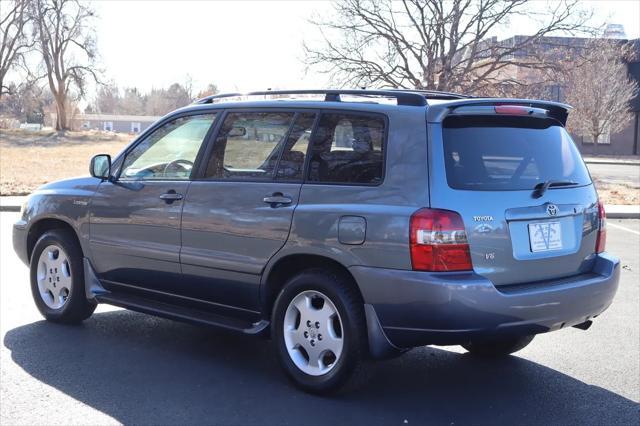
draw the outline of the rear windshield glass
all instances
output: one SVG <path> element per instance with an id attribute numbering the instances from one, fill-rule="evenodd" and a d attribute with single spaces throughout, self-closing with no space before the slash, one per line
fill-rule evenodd
<path id="1" fill-rule="evenodd" d="M 574 182 L 578 185 L 588 185 L 591 181 L 589 175 L 577 149 L 567 131 L 555 121 L 536 118 L 483 116 L 485 117 L 450 117 L 443 122 L 443 132 L 445 160 L 447 179 L 449 186 L 456 189 L 475 190 L 522 190 L 533 189 L 537 184 L 550 180 Z"/>

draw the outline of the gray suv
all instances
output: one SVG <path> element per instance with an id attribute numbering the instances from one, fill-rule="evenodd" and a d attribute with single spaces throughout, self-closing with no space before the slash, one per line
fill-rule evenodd
<path id="1" fill-rule="evenodd" d="M 611 303 L 619 283 L 619 260 L 605 252 L 605 214 L 585 165 L 564 126 L 570 107 L 559 103 L 530 100 L 475 98 L 450 93 L 402 90 L 315 90 L 268 92 L 211 96 L 162 117 L 112 160 L 108 155 L 96 155 L 90 165 L 91 176 L 55 182 L 41 187 L 30 196 L 14 229 L 13 242 L 19 257 L 30 266 L 32 295 L 40 312 L 51 322 L 77 323 L 88 318 L 100 302 L 155 315 L 273 339 L 281 366 L 294 383 L 309 392 L 330 392 L 344 385 L 366 358 L 387 358 L 421 345 L 460 345 L 479 357 L 511 354 L 527 345 L 536 334 L 574 326 L 585 330 Z"/>

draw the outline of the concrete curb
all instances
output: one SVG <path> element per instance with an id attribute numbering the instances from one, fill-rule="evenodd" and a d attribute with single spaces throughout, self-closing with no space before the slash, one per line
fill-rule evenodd
<path id="1" fill-rule="evenodd" d="M 598 160 L 590 160 L 586 159 L 584 160 L 586 164 L 591 164 L 612 165 L 616 165 L 635 166 L 640 166 L 640 162 L 617 161 L 607 160 L 602 161 Z"/>
<path id="2" fill-rule="evenodd" d="M 612 219 L 640 219 L 640 205 L 605 205 L 606 217 Z"/>
<path id="3" fill-rule="evenodd" d="M 632 158 L 618 157 L 609 157 L 603 156 L 601 157 L 597 156 L 585 155 L 582 157 L 584 162 L 588 164 L 594 164 L 617 165 L 621 165 L 640 166 L 640 157 L 634 155 Z"/>
<path id="4" fill-rule="evenodd" d="M 622 212 L 618 213 L 615 213 L 611 214 L 607 213 L 607 219 L 640 219 L 640 213 L 629 213 Z"/>
<path id="5" fill-rule="evenodd" d="M 0 212 L 8 211 L 13 212 L 19 211 L 23 203 L 27 200 L 27 196 L 0 196 Z"/>

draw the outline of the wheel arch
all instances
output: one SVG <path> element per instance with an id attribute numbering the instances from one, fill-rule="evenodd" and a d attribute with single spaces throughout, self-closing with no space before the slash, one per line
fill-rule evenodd
<path id="1" fill-rule="evenodd" d="M 38 220 L 30 226 L 27 235 L 27 255 L 30 262 L 35 245 L 38 240 L 45 232 L 56 229 L 69 231 L 82 252 L 82 246 L 78 237 L 78 235 L 74 227 L 63 219 L 46 217 Z"/>
<path id="2" fill-rule="evenodd" d="M 351 273 L 346 266 L 336 260 L 326 256 L 315 254 L 290 254 L 277 259 L 265 273 L 260 290 L 260 303 L 263 316 L 269 318 L 276 299 L 282 288 L 289 278 L 305 270 L 317 268 L 327 269 L 337 273 L 344 277 L 347 281 L 354 289 L 361 302 L 364 303 L 362 294 L 355 278 Z"/>

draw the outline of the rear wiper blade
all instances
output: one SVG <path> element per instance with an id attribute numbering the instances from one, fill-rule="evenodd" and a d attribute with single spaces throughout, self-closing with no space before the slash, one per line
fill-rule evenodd
<path id="1" fill-rule="evenodd" d="M 566 180 L 549 180 L 539 183 L 534 187 L 533 198 L 540 198 L 550 187 L 573 186 L 578 185 L 578 182 Z"/>

